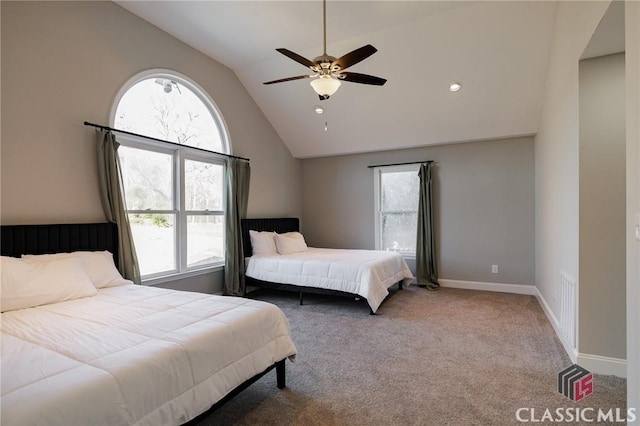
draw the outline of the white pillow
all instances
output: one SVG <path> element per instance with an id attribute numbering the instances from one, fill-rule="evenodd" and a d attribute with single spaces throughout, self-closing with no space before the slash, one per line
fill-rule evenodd
<path id="1" fill-rule="evenodd" d="M 267 231 L 258 231 L 250 230 L 249 232 L 253 255 L 277 255 L 278 253 L 275 240 L 276 233 Z"/>
<path id="2" fill-rule="evenodd" d="M 56 259 L 49 262 L 30 262 L 16 258 L 1 256 L 1 263 L 0 308 L 2 312 L 32 307 L 95 295 L 97 291 L 89 277 L 82 261 L 78 258 L 68 258 Z"/>
<path id="3" fill-rule="evenodd" d="M 289 233 L 276 234 L 276 246 L 279 253 L 283 255 L 301 252 L 308 250 L 306 243 L 302 234 L 298 232 L 287 232 Z"/>
<path id="4" fill-rule="evenodd" d="M 22 259 L 32 262 L 47 262 L 55 259 L 70 258 L 78 258 L 82 261 L 91 280 L 97 289 L 128 284 L 132 284 L 132 281 L 124 279 L 116 268 L 114 263 L 112 254 L 108 251 L 97 251 L 93 252 L 87 251 L 75 251 L 77 252 L 39 255 L 22 255 Z"/>

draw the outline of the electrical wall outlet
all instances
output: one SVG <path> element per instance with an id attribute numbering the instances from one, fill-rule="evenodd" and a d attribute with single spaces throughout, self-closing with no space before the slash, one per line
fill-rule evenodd
<path id="1" fill-rule="evenodd" d="M 491 271 L 493 272 L 491 273 L 497 274 L 498 272 L 498 265 L 492 265 Z"/>

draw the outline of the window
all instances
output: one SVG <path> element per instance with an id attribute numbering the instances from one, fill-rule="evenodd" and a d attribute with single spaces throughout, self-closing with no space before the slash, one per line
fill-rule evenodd
<path id="1" fill-rule="evenodd" d="M 115 128 L 170 142 L 165 142 L 123 134 L 117 136 L 121 145 L 118 151 L 122 169 L 125 198 L 143 281 L 207 270 L 224 264 L 224 234 L 225 196 L 224 181 L 225 157 L 215 152 L 228 153 L 228 139 L 224 124 L 213 103 L 203 91 L 185 77 L 164 72 L 147 72 L 133 78 L 122 90 L 115 107 L 113 122 Z"/>
<path id="2" fill-rule="evenodd" d="M 375 191 L 375 201 L 376 221 L 375 237 L 377 250 L 395 251 L 409 257 L 415 256 L 417 231 L 417 215 L 419 199 L 419 164 L 411 165 L 374 168 L 375 181 L 374 185 Z"/>

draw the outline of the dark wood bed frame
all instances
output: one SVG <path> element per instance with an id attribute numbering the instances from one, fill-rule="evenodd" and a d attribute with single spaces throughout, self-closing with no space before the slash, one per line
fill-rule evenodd
<path id="1" fill-rule="evenodd" d="M 23 254 L 48 254 L 78 251 L 99 251 L 108 250 L 113 254 L 116 267 L 118 263 L 118 230 L 116 225 L 112 223 L 85 223 L 79 224 L 15 225 L 1 225 L 0 230 L 0 252 L 1 256 L 19 257 Z M 276 362 L 261 372 L 239 385 L 223 398 L 211 406 L 209 410 L 185 424 L 192 425 L 213 412 L 274 368 L 276 369 L 277 387 L 282 390 L 286 385 L 285 359 Z"/>
<path id="2" fill-rule="evenodd" d="M 259 231 L 270 231 L 278 233 L 295 232 L 299 232 L 299 218 L 249 218 L 247 219 L 242 219 L 241 224 L 243 244 L 243 250 L 245 258 L 250 257 L 253 253 L 249 232 L 250 230 Z M 356 300 L 367 300 L 358 294 L 335 290 L 318 288 L 271 282 L 259 280 L 249 277 L 245 277 L 245 284 L 252 287 L 291 291 L 297 292 L 299 296 L 299 303 L 303 306 L 304 297 L 304 293 L 346 297 L 353 298 Z M 398 289 L 402 290 L 402 280 L 398 284 Z M 374 316 L 375 314 L 369 306 L 369 313 Z"/>

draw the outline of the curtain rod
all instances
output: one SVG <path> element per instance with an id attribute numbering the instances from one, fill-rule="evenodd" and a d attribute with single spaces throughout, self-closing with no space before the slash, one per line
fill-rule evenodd
<path id="1" fill-rule="evenodd" d="M 92 123 L 84 121 L 84 126 L 91 126 L 102 130 L 109 131 L 117 132 L 146 139 L 183 147 L 186 146 L 190 148 L 206 152 L 211 153 L 230 158 L 233 158 L 246 161 L 250 161 L 250 159 L 229 154 L 223 153 L 218 152 L 196 147 L 186 145 L 182 145 L 177 143 L 164 140 L 135 133 L 105 126 Z"/>
<path id="2" fill-rule="evenodd" d="M 427 160 L 425 161 L 419 161 L 411 162 L 399 163 L 389 164 L 375 165 L 371 165 L 367 167 L 369 168 L 385 167 L 394 166 L 404 165 L 417 164 L 430 163 L 434 163 L 434 161 L 432 160 Z"/>

